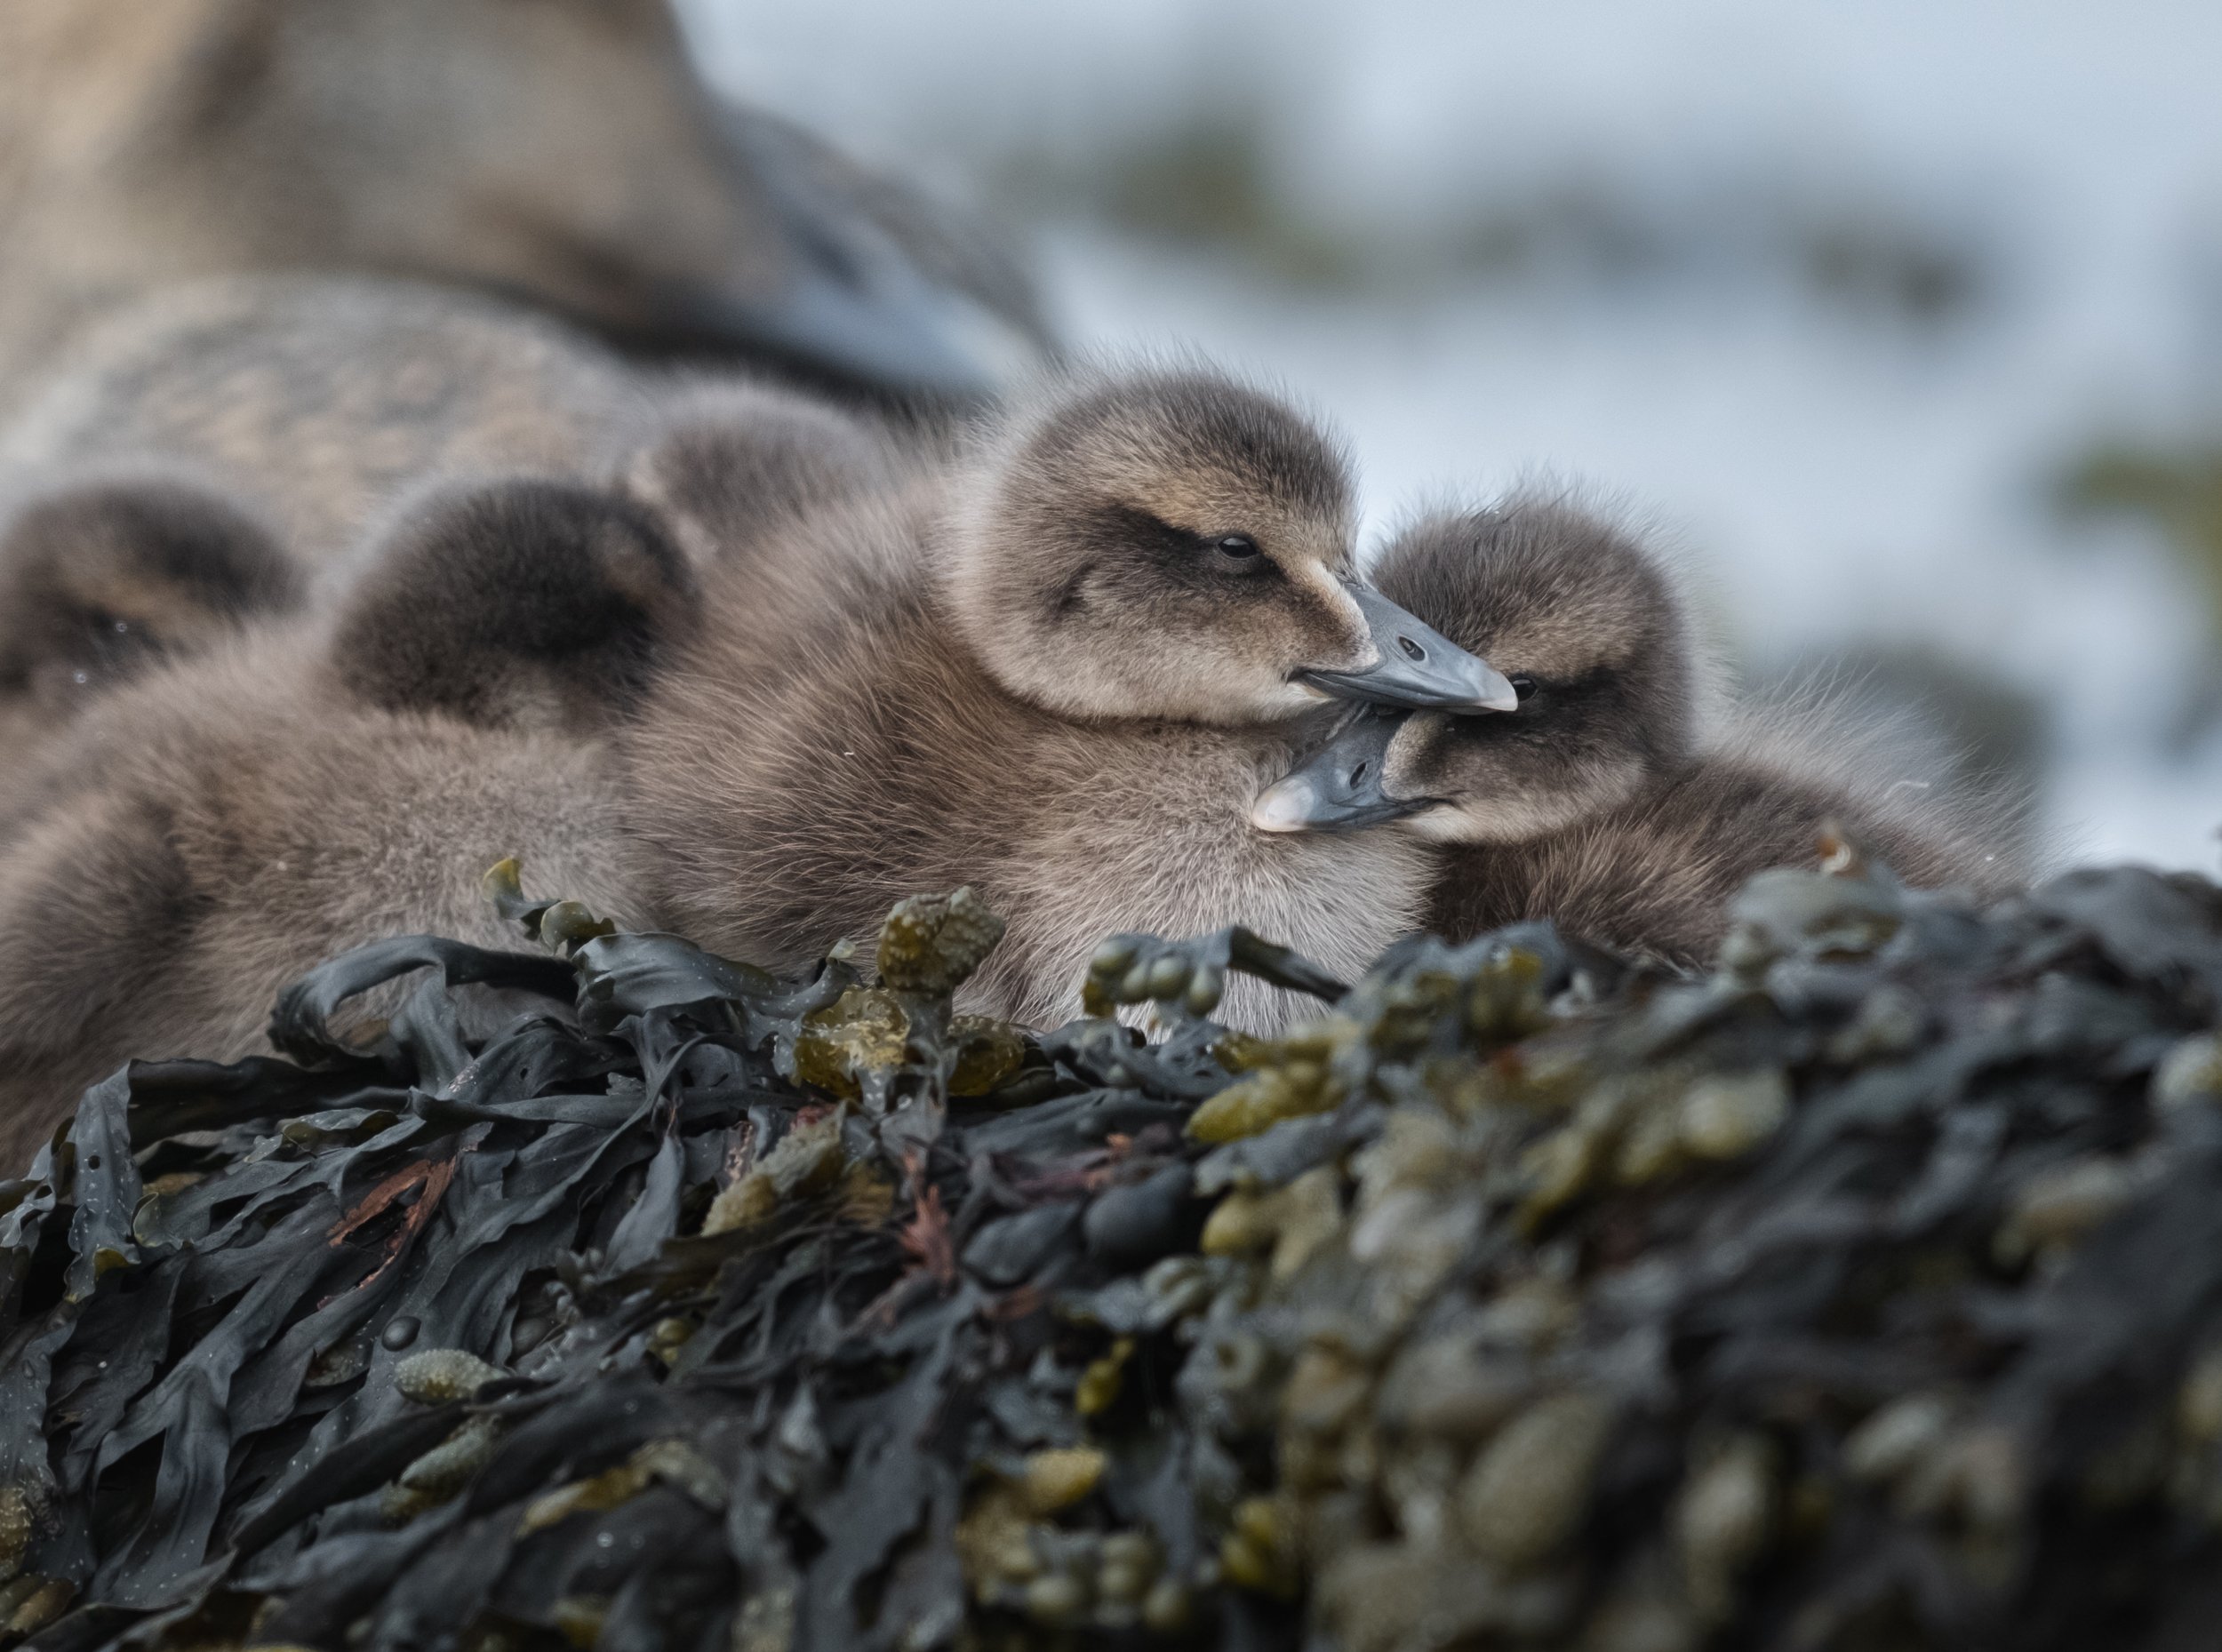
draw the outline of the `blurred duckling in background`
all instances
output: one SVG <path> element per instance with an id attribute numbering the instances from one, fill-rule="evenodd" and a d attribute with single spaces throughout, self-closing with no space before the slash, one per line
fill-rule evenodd
<path id="1" fill-rule="evenodd" d="M 0 922 L 19 942 L 0 954 L 0 1161 L 23 1161 L 88 1085 L 133 1057 L 234 1057 L 261 1050 L 273 998 L 287 982 L 337 951 L 393 935 L 431 932 L 503 949 L 518 940 L 482 895 L 481 874 L 500 858 L 519 856 L 533 880 L 636 928 L 651 917 L 624 873 L 620 818 L 626 809 L 607 730 L 640 693 L 645 663 L 695 589 L 684 560 L 637 507 L 577 486 L 518 477 L 431 494 L 395 523 L 333 610 L 227 640 L 196 658 L 159 664 L 93 702 L 0 802 Z"/>
<path id="2" fill-rule="evenodd" d="M 752 555 L 811 511 L 850 499 L 898 491 L 919 475 L 922 466 L 950 455 L 933 425 L 897 426 L 877 414 L 764 380 L 704 381 L 667 395 L 616 465 L 619 489 L 657 515 L 697 567 Z"/>
<path id="3" fill-rule="evenodd" d="M 802 966 L 843 936 L 867 934 L 894 898 L 970 883 L 1010 923 L 1003 941 L 967 989 L 966 1007 L 1043 1026 L 1075 1014 L 1088 960 L 1106 934 L 1129 930 L 1181 936 L 1243 922 L 1333 969 L 1355 970 L 1417 916 L 1428 866 L 1419 845 L 1389 834 L 1344 839 L 1269 837 L 1247 828 L 1251 799 L 1290 761 L 1292 722 L 1336 697 L 1471 709 L 1515 704 L 1503 678 L 1357 581 L 1350 563 L 1351 486 L 1339 449 L 1285 405 L 1215 373 L 1198 369 L 1079 376 L 1048 389 L 983 432 L 966 464 L 801 516 L 793 531 L 707 572 L 704 622 L 627 734 L 641 880 L 667 922 L 719 951 L 772 965 Z M 1240 982 L 1228 1013 L 1254 1026 L 1275 1024 L 1283 1006 Z"/>
<path id="4" fill-rule="evenodd" d="M 1269 834 L 1379 827 L 1443 847 L 1426 927 L 1457 940 L 1522 920 L 1551 918 L 1567 935 L 1690 970 L 1711 958 L 1727 929 L 1729 898 L 1757 871 L 1812 862 L 1832 826 L 1915 885 L 2003 889 L 2019 871 L 1999 848 L 2012 834 L 1985 831 L 1975 800 L 1941 795 L 1890 772 L 1878 753 L 1852 751 L 1818 708 L 1745 709 L 1717 736 L 1705 732 L 1708 688 L 1674 580 L 1643 548 L 1601 520 L 1560 504 L 1538 500 L 1425 521 L 1396 539 L 1374 571 L 1383 591 L 1506 669 L 1521 701 L 1515 717 L 1359 716 L 1258 800 L 1252 820 Z"/>
<path id="5" fill-rule="evenodd" d="M 645 509 L 599 489 L 557 479 L 524 476 L 437 487 L 404 510 L 347 588 L 332 622 L 327 669 L 363 704 L 396 711 L 436 711 L 484 727 L 599 732 L 638 705 L 652 676 L 694 619 L 698 584 L 685 557 Z"/>
<path id="6" fill-rule="evenodd" d="M 303 580 L 274 531 L 236 499 L 184 473 L 143 469 L 76 476 L 20 497 L 0 523 L 0 770 L 12 785 L 33 746 L 55 738 L 89 700 L 161 659 L 207 648 L 259 621 L 293 611 L 301 602 Z"/>

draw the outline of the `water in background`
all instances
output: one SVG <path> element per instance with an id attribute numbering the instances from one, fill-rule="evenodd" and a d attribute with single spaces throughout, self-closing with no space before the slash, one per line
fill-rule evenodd
<path id="1" fill-rule="evenodd" d="M 806 9 L 686 0 L 696 42 L 714 80 L 987 207 L 1029 241 L 1065 337 L 1080 345 L 1190 343 L 1292 387 L 1353 437 L 1376 533 L 1417 504 L 1550 477 L 1614 499 L 1683 547 L 1747 676 L 1830 666 L 1876 696 L 1928 706 L 1975 762 L 2035 778 L 2050 836 L 2074 853 L 2215 869 L 2222 814 L 2222 487 L 2195 467 L 2222 427 L 2221 11 L 2194 0 L 2094 6 L 2061 0 L 1923 0 L 1791 8 L 1770 0 L 1602 0 L 1539 8 L 1456 0 L 816 0 Z M 2114 514 L 2062 508 L 2100 452 L 2165 480 Z"/>

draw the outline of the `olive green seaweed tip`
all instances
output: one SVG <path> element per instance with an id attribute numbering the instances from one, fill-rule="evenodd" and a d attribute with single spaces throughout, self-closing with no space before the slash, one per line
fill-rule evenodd
<path id="1" fill-rule="evenodd" d="M 480 1387 L 508 1374 L 502 1369 L 462 1349 L 439 1348 L 421 1351 L 399 1362 L 393 1370 L 396 1385 L 407 1399 L 420 1404 L 434 1404 L 470 1398 Z"/>
<path id="2" fill-rule="evenodd" d="M 946 895 L 916 895 L 896 904 L 883 924 L 875 958 L 883 982 L 891 989 L 940 994 L 952 993 L 978 969 L 1004 934 L 1005 922 L 968 885 Z"/>
<path id="3" fill-rule="evenodd" d="M 481 880 L 482 892 L 500 909 L 508 901 L 524 902 L 521 881 L 521 862 L 516 856 L 503 858 L 486 870 Z"/>
<path id="4" fill-rule="evenodd" d="M 569 899 L 555 902 L 541 914 L 539 926 L 540 939 L 549 947 L 577 946 L 588 940 L 615 934 L 617 927 L 612 921 L 596 918 L 582 902 Z"/>

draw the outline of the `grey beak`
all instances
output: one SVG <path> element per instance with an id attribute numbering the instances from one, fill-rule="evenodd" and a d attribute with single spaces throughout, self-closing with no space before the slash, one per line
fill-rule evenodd
<path id="1" fill-rule="evenodd" d="M 1404 720 L 1403 715 L 1368 709 L 1348 718 L 1335 735 L 1290 773 L 1259 794 L 1250 817 L 1255 829 L 1276 833 L 1352 830 L 1385 823 L 1430 807 L 1435 799 L 1392 797 L 1382 787 L 1387 748 Z"/>
<path id="2" fill-rule="evenodd" d="M 1297 679 L 1335 698 L 1400 707 L 1468 713 L 1515 710 L 1520 702 L 1510 682 L 1487 663 L 1462 649 L 1366 585 L 1348 581 L 1346 587 L 1365 619 L 1379 657 L 1374 666 L 1361 671 L 1305 670 Z"/>

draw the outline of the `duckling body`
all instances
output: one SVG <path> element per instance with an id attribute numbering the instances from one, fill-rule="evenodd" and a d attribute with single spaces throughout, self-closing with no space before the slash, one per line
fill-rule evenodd
<path id="1" fill-rule="evenodd" d="M 1004 940 L 968 988 L 969 1007 L 1042 1026 L 1075 1014 L 1088 957 L 1107 933 L 1143 930 L 1178 937 L 1243 922 L 1338 970 L 1355 970 L 1417 916 L 1427 865 L 1419 846 L 1387 835 L 1345 840 L 1273 838 L 1246 826 L 1251 796 L 1289 759 L 1293 723 L 1322 705 L 1306 674 L 1391 672 L 1347 585 L 1348 486 L 1336 450 L 1276 403 L 1199 371 L 1079 383 L 1013 419 L 970 471 L 811 514 L 771 553 L 725 563 L 708 574 L 705 623 L 627 737 L 643 883 L 671 925 L 736 956 L 793 966 L 876 922 L 891 901 L 918 890 L 971 884 L 1009 921 Z M 1277 1023 L 1290 1006 L 1240 983 L 1229 1013 L 1255 1026 Z"/>
<path id="2" fill-rule="evenodd" d="M 1500 510 L 1442 515 L 1416 525 L 1386 552 L 1375 572 L 1383 590 L 1470 649 L 1484 649 L 1510 674 L 1523 701 L 1512 716 L 1376 718 L 1353 722 L 1260 798 L 1255 818 L 1270 831 L 1377 827 L 1441 845 L 1427 925 L 1455 940 L 1525 919 L 1551 918 L 1571 935 L 1688 969 L 1708 959 L 1726 930 L 1729 896 L 1757 871 L 1815 860 L 1832 824 L 1913 883 L 2001 889 L 2019 873 L 1970 800 L 1939 794 L 1899 772 L 1882 746 L 1853 738 L 1813 706 L 1708 715 L 1711 690 L 1673 578 L 1651 552 L 1603 520 L 1558 501 L 1523 500 Z"/>
<path id="3" fill-rule="evenodd" d="M 1249 829 L 1250 800 L 1292 759 L 1296 730 L 1144 720 L 1078 722 L 1014 697 L 948 641 L 914 583 L 854 592 L 870 608 L 760 647 L 726 647 L 759 611 L 743 590 L 713 588 L 705 642 L 659 691 L 628 744 L 639 809 L 627 826 L 643 850 L 646 887 L 666 923 L 723 954 L 775 965 L 799 966 L 844 936 L 867 936 L 897 898 L 970 883 L 1008 922 L 1004 938 L 965 990 L 963 1008 L 1045 1028 L 1075 1015 L 1087 959 L 1107 935 L 1128 930 L 1183 937 L 1238 922 L 1351 975 L 1419 918 L 1429 864 L 1423 849 L 1387 834 L 1352 839 L 1271 837 Z M 1236 980 L 1227 1010 L 1242 1025 L 1269 1026 L 1290 1008 Z"/>
<path id="4" fill-rule="evenodd" d="M 1449 848 L 1428 906 L 1427 928 L 1459 940 L 1517 922 L 1547 917 L 1567 934 L 1688 971 L 1709 964 L 1725 935 L 1731 897 L 1755 874 L 1775 867 L 1813 865 L 1834 834 L 1878 858 L 1909 885 L 1996 890 L 2012 882 L 2016 868 L 1990 839 L 1942 809 L 1917 811 L 1754 746 L 1729 743 L 1668 770 L 1626 803 L 1558 833 L 1510 843 Z"/>
<path id="5" fill-rule="evenodd" d="M 501 857 L 520 855 L 538 887 L 559 889 L 632 924 L 646 918 L 614 858 L 622 805 L 606 746 L 568 735 L 475 727 L 448 716 L 366 707 L 338 686 L 298 636 L 258 638 L 148 674 L 104 699 L 44 760 L 0 830 L 0 922 L 16 940 L 0 958 L 0 1162 L 22 1163 L 89 1084 L 133 1057 L 235 1057 L 261 1050 L 271 1003 L 284 984 L 340 949 L 392 935 L 434 931 L 497 948 L 520 945 L 485 906 L 479 875 Z"/>

